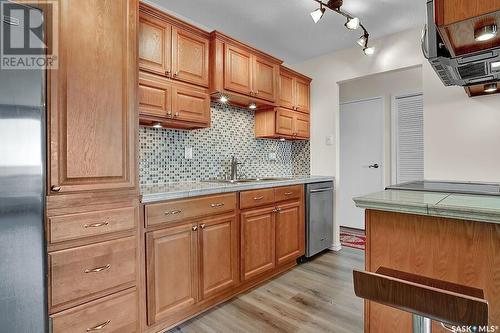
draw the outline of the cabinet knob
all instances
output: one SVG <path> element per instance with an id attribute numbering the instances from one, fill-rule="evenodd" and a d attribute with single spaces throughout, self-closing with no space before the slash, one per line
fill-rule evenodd
<path id="1" fill-rule="evenodd" d="M 52 185 L 51 187 L 51 191 L 55 192 L 59 192 L 61 189 L 61 187 L 56 185 Z"/>
<path id="2" fill-rule="evenodd" d="M 177 71 L 174 73 L 174 77 L 177 77 L 179 73 L 179 71 Z"/>
<path id="3" fill-rule="evenodd" d="M 192 227 L 192 230 L 195 231 L 198 229 L 198 225 L 197 227 L 196 225 Z"/>
<path id="4" fill-rule="evenodd" d="M 205 224 L 201 224 L 200 227 L 201 229 L 205 229 Z"/>
<path id="5" fill-rule="evenodd" d="M 258 89 L 255 93 L 255 95 L 258 95 L 259 93 Z"/>
<path id="6" fill-rule="evenodd" d="M 176 117 L 179 117 L 180 113 L 179 115 L 179 112 L 176 112 L 174 116 L 174 117 L 178 118 Z"/>
<path id="7" fill-rule="evenodd" d="M 168 69 L 165 73 L 167 77 L 170 77 L 170 73 L 171 73 Z"/>

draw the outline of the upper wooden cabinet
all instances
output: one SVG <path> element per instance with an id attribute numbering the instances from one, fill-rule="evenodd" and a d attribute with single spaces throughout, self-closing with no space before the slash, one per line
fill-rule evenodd
<path id="1" fill-rule="evenodd" d="M 209 88 L 211 95 L 216 96 L 223 94 L 229 97 L 229 101 L 234 104 L 247 107 L 251 103 L 255 103 L 258 108 L 267 106 L 273 106 L 277 101 L 278 95 L 279 65 L 283 62 L 275 58 L 229 37 L 217 31 L 211 32 L 210 47 L 210 69 L 211 75 Z"/>
<path id="2" fill-rule="evenodd" d="M 189 83 L 205 87 L 208 87 L 209 61 L 209 40 L 208 33 L 170 16 L 147 4 L 141 2 L 140 7 L 139 50 L 139 68 L 164 77 Z"/>
<path id="3" fill-rule="evenodd" d="M 441 36 L 448 49 L 453 56 L 457 56 L 479 51 L 500 46 L 500 35 L 486 42 L 479 42 L 475 40 L 474 35 L 475 30 L 484 26 L 493 24 L 500 25 L 500 0 L 435 0 L 435 18 L 438 29 Z"/>
<path id="4" fill-rule="evenodd" d="M 277 139 L 281 138 L 297 140 L 304 140 L 310 138 L 310 118 L 308 114 L 303 113 L 283 108 L 277 108 L 258 112 L 255 114 L 255 136 L 258 138 L 272 138 Z"/>
<path id="5" fill-rule="evenodd" d="M 136 0 L 115 1 L 111 0 L 88 0 L 84 1 L 60 1 L 60 17 L 59 42 L 61 46 L 59 57 L 59 68 L 48 72 L 49 148 L 48 156 L 49 182 L 49 194 L 85 191 L 133 188 L 136 186 L 136 130 L 137 126 L 136 107 L 137 83 L 137 41 L 138 5 Z"/>
<path id="6" fill-rule="evenodd" d="M 279 104 L 281 107 L 290 109 L 301 112 L 308 113 L 310 112 L 310 87 L 311 79 L 303 75 L 281 65 L 280 71 L 279 90 Z"/>
<path id="7" fill-rule="evenodd" d="M 141 73 L 139 80 L 139 89 L 138 93 L 139 105 L 139 114 L 142 124 L 151 124 L 159 122 L 168 127 L 189 129 L 210 127 L 210 97 L 206 89 L 164 79 L 148 73 Z"/>

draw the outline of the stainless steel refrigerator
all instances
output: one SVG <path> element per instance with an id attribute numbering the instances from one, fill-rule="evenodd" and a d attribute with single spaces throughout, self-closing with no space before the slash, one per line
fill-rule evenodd
<path id="1" fill-rule="evenodd" d="M 47 332 L 46 257 L 44 230 L 45 163 L 45 74 L 43 70 L 0 69 L 0 332 L 19 333 Z M 2 16 L 2 29 L 8 24 L 12 39 L 22 38 L 23 28 L 20 19 Z"/>

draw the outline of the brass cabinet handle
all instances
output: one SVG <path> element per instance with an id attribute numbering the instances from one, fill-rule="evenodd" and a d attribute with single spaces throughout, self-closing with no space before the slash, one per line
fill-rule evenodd
<path id="1" fill-rule="evenodd" d="M 252 198 L 257 201 L 260 200 L 261 200 L 265 197 L 264 196 L 261 196 L 257 197 Z"/>
<path id="2" fill-rule="evenodd" d="M 201 229 L 205 229 L 205 224 L 201 224 L 200 227 Z"/>
<path id="3" fill-rule="evenodd" d="M 85 223 L 84 228 L 96 228 L 106 226 L 110 224 L 108 223 L 110 222 L 106 221 L 105 222 L 89 224 L 86 224 Z"/>
<path id="4" fill-rule="evenodd" d="M 212 203 L 211 206 L 213 208 L 218 208 L 224 206 L 225 204 L 221 202 L 222 203 Z"/>
<path id="5" fill-rule="evenodd" d="M 179 71 L 177 71 L 174 73 L 174 77 L 177 77 L 179 75 Z"/>
<path id="6" fill-rule="evenodd" d="M 102 330 L 104 328 L 112 321 L 109 320 L 107 321 L 102 323 L 95 326 L 91 328 L 87 328 L 86 331 L 86 332 L 90 332 Z"/>
<path id="7" fill-rule="evenodd" d="M 180 115 L 179 112 L 176 112 L 174 116 L 174 118 L 180 117 L 178 116 Z"/>
<path id="8" fill-rule="evenodd" d="M 109 264 L 107 264 L 107 265 L 91 269 L 87 269 L 83 272 L 86 273 L 96 273 L 109 269 L 111 265 Z"/>
<path id="9" fill-rule="evenodd" d="M 61 189 L 61 187 L 56 185 L 52 185 L 51 187 L 51 191 L 55 192 L 59 192 Z"/>
<path id="10" fill-rule="evenodd" d="M 293 192 L 285 192 L 284 194 L 285 196 L 289 196 L 293 194 Z"/>
<path id="11" fill-rule="evenodd" d="M 181 213 L 183 211 L 181 210 L 173 210 L 171 211 L 167 211 L 163 214 L 166 216 L 171 215 L 176 215 Z"/>
<path id="12" fill-rule="evenodd" d="M 192 229 L 194 231 L 196 231 L 198 228 L 198 226 L 193 226 Z"/>
<path id="13" fill-rule="evenodd" d="M 282 211 L 282 208 L 277 207 L 275 210 L 276 213 L 278 213 Z"/>

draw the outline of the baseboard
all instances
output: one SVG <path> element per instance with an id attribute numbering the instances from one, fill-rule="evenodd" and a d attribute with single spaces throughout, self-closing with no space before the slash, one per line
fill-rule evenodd
<path id="1" fill-rule="evenodd" d="M 341 244 L 332 244 L 332 245 L 329 249 L 333 251 L 340 251 L 342 248 Z"/>

